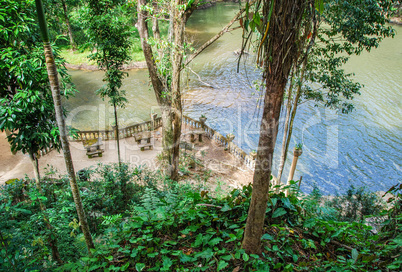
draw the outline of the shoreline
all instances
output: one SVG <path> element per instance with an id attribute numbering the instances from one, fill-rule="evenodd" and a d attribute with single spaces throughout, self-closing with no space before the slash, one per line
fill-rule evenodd
<path id="1" fill-rule="evenodd" d="M 64 66 L 68 69 L 76 70 L 93 71 L 97 71 L 101 70 L 98 65 L 91 65 L 87 63 L 76 64 L 64 63 Z M 141 61 L 139 62 L 134 62 L 127 64 L 123 65 L 123 70 L 142 69 L 147 69 L 147 66 L 145 61 Z"/>

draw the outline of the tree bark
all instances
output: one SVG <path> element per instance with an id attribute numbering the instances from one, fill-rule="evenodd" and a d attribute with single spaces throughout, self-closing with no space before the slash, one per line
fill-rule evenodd
<path id="1" fill-rule="evenodd" d="M 70 41 L 70 45 L 71 45 L 73 50 L 76 50 L 76 48 L 72 32 L 71 25 L 69 20 L 67 8 L 65 0 L 61 0 L 64 13 L 66 23 L 68 30 L 69 37 Z"/>
<path id="2" fill-rule="evenodd" d="M 116 105 L 115 102 L 113 105 L 114 109 L 114 115 L 116 127 L 115 133 L 116 131 L 116 139 L 118 155 L 118 158 L 119 170 L 121 166 L 121 159 L 120 148 L 119 129 L 118 118 Z"/>
<path id="3" fill-rule="evenodd" d="M 305 72 L 308 59 L 308 57 L 307 56 L 304 60 L 303 65 L 300 76 L 299 82 L 294 100 L 293 99 L 293 104 L 290 116 L 290 122 L 287 126 L 287 131 L 286 135 L 284 132 L 284 137 L 282 145 L 281 163 L 279 168 L 280 172 L 278 172 L 278 179 L 279 181 L 282 174 L 284 166 L 287 156 L 287 154 L 293 130 L 293 125 L 298 105 L 302 92 L 302 83 L 304 79 Z M 287 115 L 287 122 L 289 121 L 288 116 L 289 118 L 289 112 Z"/>
<path id="4" fill-rule="evenodd" d="M 168 163 L 167 172 L 169 177 L 173 179 L 177 179 L 178 172 L 179 152 L 179 145 L 181 132 L 182 114 L 180 83 L 180 71 L 196 56 L 226 32 L 229 28 L 238 18 L 240 13 L 219 33 L 193 54 L 184 66 L 183 63 L 183 57 L 184 51 L 183 47 L 184 41 L 184 32 L 185 24 L 197 6 L 199 0 L 195 0 L 185 11 L 176 8 L 180 5 L 186 4 L 184 0 L 172 0 L 170 4 L 169 17 L 169 25 L 168 40 L 170 44 L 173 44 L 173 48 L 169 49 L 169 57 L 172 63 L 171 82 L 169 85 L 167 78 L 159 75 L 151 47 L 147 42 L 149 34 L 146 18 L 150 16 L 147 11 L 141 7 L 147 4 L 147 0 L 139 0 L 137 8 L 138 12 L 138 28 L 141 39 L 141 43 L 146 61 L 151 80 L 156 96 L 157 100 L 162 112 L 163 134 L 163 141 L 164 156 Z M 154 38 L 158 38 L 157 23 L 153 17 L 153 30 Z"/>
<path id="5" fill-rule="evenodd" d="M 181 132 L 182 120 L 182 106 L 181 102 L 180 79 L 180 74 L 182 65 L 184 50 L 183 46 L 184 42 L 184 36 L 185 20 L 183 20 L 182 12 L 176 8 L 172 11 L 173 15 L 173 25 L 174 47 L 172 53 L 172 81 L 171 86 L 172 98 L 173 120 L 173 135 L 172 158 L 172 173 L 171 178 L 176 181 L 178 177 L 179 161 L 179 148 Z M 175 0 L 175 5 L 176 7 L 182 4 L 183 0 Z"/>
<path id="6" fill-rule="evenodd" d="M 171 159 L 171 153 L 172 155 L 171 147 L 173 143 L 173 133 L 170 92 L 169 91 L 162 81 L 158 73 L 153 53 L 152 47 L 148 43 L 149 34 L 147 20 L 148 15 L 147 11 L 142 9 L 142 6 L 146 5 L 147 1 L 145 0 L 138 0 L 138 28 L 144 55 L 152 84 L 158 104 L 161 110 L 162 124 L 162 136 L 163 156 L 167 162 L 167 174 L 170 178 L 172 172 Z"/>
<path id="7" fill-rule="evenodd" d="M 85 213 L 83 207 L 72 161 L 67 134 L 61 101 L 60 87 L 59 83 L 57 70 L 49 39 L 46 21 L 41 0 L 35 0 L 38 16 L 38 18 L 44 44 L 44 48 L 47 70 L 55 109 L 56 119 L 58 125 L 62 147 L 66 165 L 67 172 L 79 220 L 85 239 L 89 255 L 91 255 L 90 249 L 94 248 L 93 241 L 89 229 Z"/>
<path id="8" fill-rule="evenodd" d="M 79 220 L 85 239 L 89 254 L 91 254 L 89 250 L 94 248 L 94 246 L 83 207 L 78 186 L 76 179 L 75 173 L 67 136 L 67 132 L 64 119 L 61 101 L 60 89 L 59 85 L 57 72 L 51 47 L 49 42 L 45 42 L 44 46 L 45 50 L 46 62 L 52 93 L 54 104 L 55 106 L 56 118 L 60 133 L 61 142 L 68 176 L 73 197 L 75 203 L 78 216 Z"/>
<path id="9" fill-rule="evenodd" d="M 288 132 L 290 116 L 292 104 L 291 102 L 292 100 L 293 80 L 293 74 L 292 74 L 288 91 L 288 97 L 286 109 L 286 120 L 285 118 L 283 137 L 282 144 L 282 148 L 279 166 L 278 169 L 277 181 L 280 183 L 283 170 L 286 159 L 287 154 L 286 143 Z"/>
<path id="10" fill-rule="evenodd" d="M 296 43 L 304 10 L 306 8 L 307 0 L 272 0 L 273 2 L 264 1 L 263 12 L 266 21 L 272 9 L 272 15 L 269 22 L 265 21 L 264 24 L 269 30 L 268 40 L 264 42 L 264 78 L 266 85 L 259 143 L 253 182 L 253 188 L 246 226 L 242 246 L 248 253 L 261 254 L 261 241 L 267 205 L 271 173 L 272 160 L 277 134 L 279 117 L 285 88 L 292 65 L 297 60 L 298 50 Z"/>
<path id="11" fill-rule="evenodd" d="M 39 165 L 38 160 L 35 154 L 31 151 L 30 150 L 29 154 L 31 162 L 33 166 L 33 170 L 35 179 L 36 186 L 41 195 L 43 195 L 43 193 L 40 182 L 40 178 Z"/>

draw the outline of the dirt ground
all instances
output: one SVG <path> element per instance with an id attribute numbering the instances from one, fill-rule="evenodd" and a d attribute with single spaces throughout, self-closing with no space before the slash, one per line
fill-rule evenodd
<path id="1" fill-rule="evenodd" d="M 208 177 L 207 181 L 212 187 L 217 186 L 221 186 L 223 190 L 237 187 L 248 184 L 252 181 L 253 172 L 215 142 L 204 136 L 201 144 L 197 139 L 195 143 L 191 143 L 188 133 L 190 129 L 184 126 L 183 131 L 182 142 L 187 142 L 190 149 L 185 152 L 195 157 L 197 162 L 195 169 L 190 170 L 194 173 L 189 176 L 181 172 L 181 179 L 194 179 L 194 176 L 203 181 Z M 16 178 L 22 178 L 26 175 L 33 178 L 33 169 L 29 156 L 18 152 L 12 155 L 5 133 L 0 133 L 0 184 L 4 184 L 8 180 Z M 161 132 L 157 130 L 154 134 L 152 141 L 154 145 L 153 150 L 140 151 L 133 137 L 131 137 L 120 140 L 121 152 L 121 156 L 123 161 L 132 165 L 132 166 L 145 165 L 152 169 L 158 169 L 159 163 L 156 156 L 162 151 L 161 142 Z M 114 163 L 118 162 L 117 155 L 116 141 L 112 140 L 108 141 L 103 141 L 103 146 L 104 152 L 102 157 L 88 158 L 82 142 L 71 142 L 70 147 L 74 165 L 75 171 L 102 163 Z M 50 166 L 55 167 L 62 174 L 66 173 L 66 169 L 63 154 L 54 150 L 39 159 L 42 176 Z"/>

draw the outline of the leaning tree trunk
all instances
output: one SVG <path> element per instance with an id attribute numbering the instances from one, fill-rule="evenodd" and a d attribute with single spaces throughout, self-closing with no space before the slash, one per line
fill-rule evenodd
<path id="1" fill-rule="evenodd" d="M 49 40 L 47 26 L 44 12 L 42 2 L 41 0 L 35 0 L 38 16 L 39 23 L 43 39 L 47 70 L 55 108 L 56 120 L 58 125 L 62 147 L 71 188 L 79 220 L 85 239 L 89 254 L 91 254 L 90 249 L 94 249 L 94 246 L 83 207 L 78 186 L 77 183 L 72 160 L 69 145 L 61 101 L 60 87 L 59 85 L 57 69 Z"/>
<path id="2" fill-rule="evenodd" d="M 298 105 L 302 92 L 302 81 L 303 83 L 306 68 L 308 57 L 306 57 L 303 63 L 303 64 L 296 93 L 295 97 L 293 101 L 293 107 L 289 106 L 289 102 L 288 105 L 288 110 L 286 118 L 286 122 L 285 127 L 286 125 L 282 146 L 282 151 L 280 163 L 278 173 L 278 180 L 280 181 L 281 176 L 283 172 L 284 166 L 287 156 L 287 154 L 293 130 L 293 125 Z M 289 112 L 290 108 L 292 108 L 291 113 Z"/>
<path id="3" fill-rule="evenodd" d="M 172 83 L 162 82 L 163 77 L 159 75 L 151 47 L 148 43 L 149 31 L 148 32 L 147 18 L 151 17 L 143 6 L 147 5 L 148 0 L 138 0 L 137 4 L 138 18 L 137 26 L 141 39 L 141 43 L 151 80 L 158 104 L 161 108 L 162 114 L 163 143 L 164 155 L 168 163 L 168 174 L 171 178 L 176 179 L 178 171 L 179 151 L 179 144 L 181 132 L 182 112 L 180 85 L 180 71 L 205 49 L 225 33 L 230 31 L 230 27 L 241 15 L 245 9 L 241 9 L 231 22 L 227 25 L 216 35 L 203 45 L 190 56 L 187 59 L 186 63 L 183 66 L 183 60 L 184 28 L 187 21 L 199 3 L 199 0 L 195 0 L 189 6 L 184 0 L 172 0 L 169 12 L 169 25 L 168 38 L 169 44 L 175 45 L 169 52 L 173 67 L 172 76 Z M 159 39 L 159 32 L 157 22 L 153 16 L 153 29 L 154 39 Z M 185 10 L 181 10 L 179 6 L 186 6 Z M 254 4 L 254 1 L 249 2 Z"/>
<path id="4" fill-rule="evenodd" d="M 279 166 L 278 169 L 277 181 L 280 184 L 285 161 L 286 159 L 286 151 L 288 150 L 285 150 L 289 124 L 292 102 L 291 96 L 292 98 L 293 82 L 293 78 L 295 69 L 292 70 L 292 75 L 290 81 L 290 85 L 288 89 L 288 99 L 286 109 L 286 115 L 285 119 L 283 137 L 282 144 L 282 148 Z"/>
<path id="5" fill-rule="evenodd" d="M 65 1 L 66 0 L 62 0 L 62 5 L 64 13 L 66 23 L 68 30 L 69 37 L 70 41 L 70 45 L 71 45 L 73 50 L 76 50 L 76 48 L 72 32 L 71 26 L 68 15 L 67 8 Z"/>
<path id="6" fill-rule="evenodd" d="M 264 1 L 263 13 L 266 19 L 271 10 L 272 14 L 269 23 L 265 20 L 264 25 L 268 28 L 269 32 L 268 40 L 264 44 L 264 78 L 266 85 L 263 114 L 261 123 L 259 143 L 254 174 L 252 195 L 245 230 L 242 246 L 248 253 L 261 254 L 261 241 L 267 205 L 273 155 L 278 128 L 278 124 L 284 92 L 290 71 L 293 64 L 297 58 L 298 50 L 296 43 L 304 10 L 306 8 L 307 0 L 272 0 L 273 2 Z"/>

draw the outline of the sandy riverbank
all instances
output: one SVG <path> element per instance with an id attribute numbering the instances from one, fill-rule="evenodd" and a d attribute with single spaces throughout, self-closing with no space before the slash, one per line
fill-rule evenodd
<path id="1" fill-rule="evenodd" d="M 69 69 L 78 70 L 95 71 L 100 70 L 98 66 L 96 65 L 92 65 L 85 63 L 77 64 L 73 64 L 65 63 L 65 67 Z M 123 65 L 123 70 L 140 69 L 145 69 L 147 68 L 145 60 L 140 62 L 134 62 L 127 64 Z"/>
<path id="2" fill-rule="evenodd" d="M 216 143 L 205 137 L 203 143 L 195 142 L 193 151 L 186 151 L 193 154 L 201 163 L 204 167 L 199 168 L 200 171 L 210 170 L 210 177 L 208 181 L 213 185 L 222 182 L 223 187 L 232 188 L 248 184 L 252 182 L 253 172 L 242 164 L 233 156 Z M 5 133 L 0 133 L 0 184 L 4 184 L 7 180 L 15 178 L 22 178 L 26 175 L 32 178 L 33 174 L 32 165 L 28 156 L 18 152 L 14 156 L 11 152 Z M 161 135 L 158 131 L 153 139 L 154 149 L 150 150 L 140 151 L 133 137 L 125 138 L 120 141 L 122 160 L 134 166 L 145 165 L 154 170 L 160 167 L 156 157 L 162 151 L 161 142 Z M 81 142 L 71 142 L 70 147 L 75 169 L 75 171 L 92 166 L 93 167 L 100 163 L 117 163 L 117 158 L 116 141 L 112 140 L 108 141 L 103 141 L 103 149 L 105 150 L 102 157 L 96 157 L 89 159 Z M 54 150 L 38 159 L 42 175 L 50 165 L 56 168 L 61 174 L 65 174 L 65 164 L 63 155 Z M 189 142 L 188 128 L 184 127 L 182 140 Z M 187 179 L 184 175 L 182 178 Z"/>

